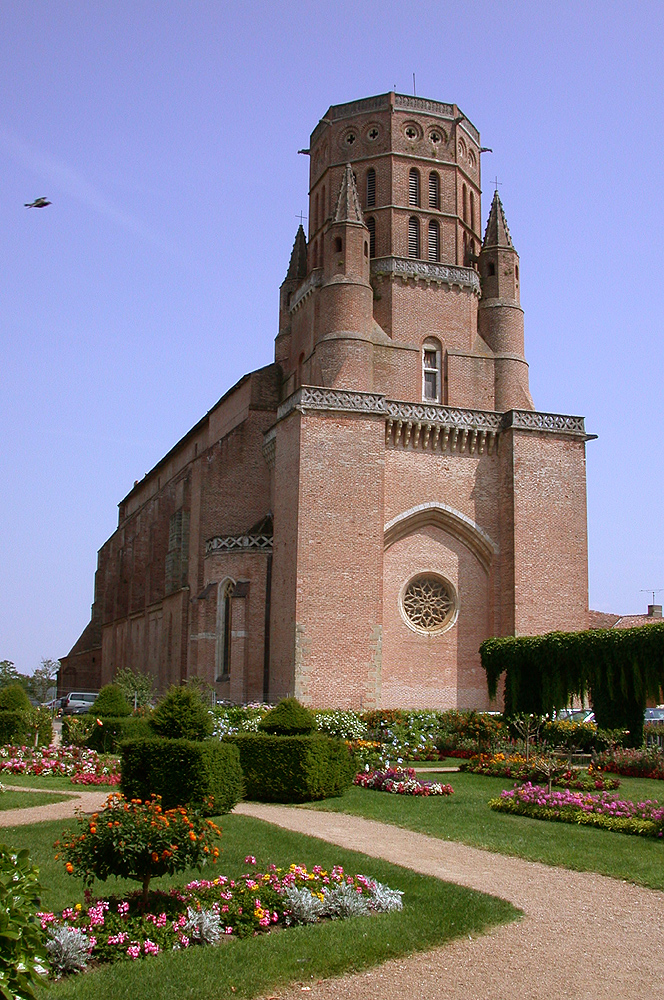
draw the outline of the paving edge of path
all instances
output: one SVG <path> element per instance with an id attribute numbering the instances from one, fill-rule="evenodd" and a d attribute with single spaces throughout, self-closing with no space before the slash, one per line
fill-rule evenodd
<path id="1" fill-rule="evenodd" d="M 480 938 L 458 940 L 433 951 L 391 961 L 369 971 L 316 983 L 312 981 L 281 992 L 280 997 L 293 998 L 307 985 L 318 1000 L 395 1000 L 407 996 L 411 1000 L 615 1000 L 620 997 L 632 1000 L 647 1000 L 664 995 L 664 893 L 592 873 L 582 873 L 485 851 L 354 816 L 296 807 L 241 803 L 233 812 L 252 817 L 451 882 L 504 898 L 525 912 L 523 920 L 496 927 Z"/>

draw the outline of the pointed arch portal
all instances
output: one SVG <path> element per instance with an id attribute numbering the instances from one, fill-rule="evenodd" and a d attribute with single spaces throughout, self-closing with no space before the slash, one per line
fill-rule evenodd
<path id="1" fill-rule="evenodd" d="M 467 516 L 443 504 L 434 502 L 416 506 L 395 517 L 384 526 L 384 546 L 385 550 L 399 540 L 419 529 L 431 525 L 439 528 L 462 541 L 474 554 L 487 572 L 499 548 L 489 535 Z"/>

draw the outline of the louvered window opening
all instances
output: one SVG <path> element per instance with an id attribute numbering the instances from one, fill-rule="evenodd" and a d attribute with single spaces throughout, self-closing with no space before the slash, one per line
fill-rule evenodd
<path id="1" fill-rule="evenodd" d="M 376 203 L 376 174 L 374 169 L 370 168 L 367 173 L 366 181 L 367 203 L 367 207 L 374 207 Z"/>
<path id="2" fill-rule="evenodd" d="M 434 401 L 438 401 L 439 397 L 438 392 L 438 374 L 437 351 L 434 349 L 425 349 L 423 353 L 424 396 L 425 400 Z"/>
<path id="3" fill-rule="evenodd" d="M 369 252 L 370 258 L 375 257 L 376 249 L 376 225 L 374 217 L 370 217 L 365 221 L 369 232 Z"/>
<path id="4" fill-rule="evenodd" d="M 420 258 L 420 233 L 419 220 L 413 217 L 409 219 L 408 230 L 408 253 L 410 258 Z"/>
<path id="5" fill-rule="evenodd" d="M 439 201 L 440 191 L 439 176 L 435 173 L 431 173 L 429 176 L 429 207 L 435 209 L 439 209 Z"/>
<path id="6" fill-rule="evenodd" d="M 428 237 L 428 259 L 432 262 L 440 262 L 440 231 L 438 223 L 434 221 L 429 222 Z"/>
<path id="7" fill-rule="evenodd" d="M 420 191 L 419 174 L 417 170 L 413 168 L 410 170 L 409 177 L 409 205 L 414 206 L 420 206 Z"/>

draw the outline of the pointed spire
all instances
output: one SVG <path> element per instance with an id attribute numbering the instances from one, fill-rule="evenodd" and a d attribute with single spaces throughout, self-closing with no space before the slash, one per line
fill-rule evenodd
<path id="1" fill-rule="evenodd" d="M 347 222 L 364 224 L 364 219 L 353 172 L 350 163 L 347 163 L 340 187 L 334 218 L 335 223 Z"/>
<path id="2" fill-rule="evenodd" d="M 307 243 L 306 238 L 302 224 L 300 224 L 295 239 L 287 273 L 286 280 L 295 279 L 301 279 L 307 276 Z"/>
<path id="3" fill-rule="evenodd" d="M 483 242 L 483 248 L 492 247 L 500 247 L 514 249 L 509 230 L 507 225 L 503 207 L 496 187 L 493 199 Z"/>

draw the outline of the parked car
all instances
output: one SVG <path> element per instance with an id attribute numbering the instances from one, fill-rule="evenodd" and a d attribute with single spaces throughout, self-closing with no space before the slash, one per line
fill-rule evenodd
<path id="1" fill-rule="evenodd" d="M 589 709 L 563 709 L 556 713 L 556 721 L 567 721 L 575 723 L 595 722 L 595 716 L 593 711 Z"/>
<path id="2" fill-rule="evenodd" d="M 652 708 L 646 708 L 644 715 L 644 722 L 647 723 L 664 724 L 664 707 L 654 707 Z"/>
<path id="3" fill-rule="evenodd" d="M 98 696 L 98 692 L 70 692 L 62 701 L 62 709 L 63 715 L 73 715 L 84 714 L 91 710 Z"/>

